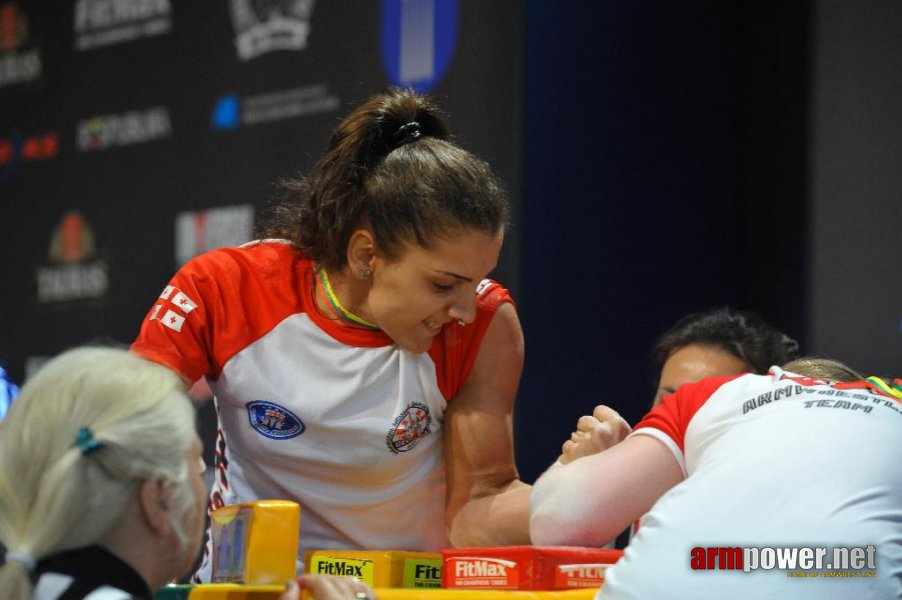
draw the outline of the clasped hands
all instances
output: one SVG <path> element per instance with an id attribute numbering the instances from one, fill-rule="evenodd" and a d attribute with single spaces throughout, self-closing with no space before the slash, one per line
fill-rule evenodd
<path id="1" fill-rule="evenodd" d="M 584 456 L 598 453 L 611 447 L 623 440 L 631 431 L 630 425 L 613 409 L 604 405 L 597 405 L 593 411 L 593 415 L 585 415 L 579 418 L 576 429 L 568 440 L 564 442 L 559 462 L 565 464 Z"/>

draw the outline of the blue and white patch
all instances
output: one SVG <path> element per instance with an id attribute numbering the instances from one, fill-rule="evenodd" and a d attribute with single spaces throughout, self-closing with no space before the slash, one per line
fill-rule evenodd
<path id="1" fill-rule="evenodd" d="M 306 427 L 301 420 L 288 409 L 275 403 L 262 400 L 256 400 L 246 403 L 250 425 L 260 434 L 271 439 L 290 439 L 303 433 Z"/>
<path id="2" fill-rule="evenodd" d="M 431 432 L 431 416 L 428 406 L 422 403 L 414 402 L 409 405 L 394 421 L 386 440 L 388 447 L 394 453 L 406 452 L 413 449 L 419 442 L 423 438 Z"/>
<path id="3" fill-rule="evenodd" d="M 453 60 L 458 33 L 458 0 L 381 0 L 381 50 L 383 66 L 390 81 L 397 86 L 410 87 L 420 93 L 428 92 L 438 85 L 447 72 Z"/>

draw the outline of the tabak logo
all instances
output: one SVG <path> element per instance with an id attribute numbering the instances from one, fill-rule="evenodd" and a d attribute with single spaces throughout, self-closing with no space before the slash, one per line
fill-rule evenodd
<path id="1" fill-rule="evenodd" d="M 314 0 L 231 0 L 230 8 L 233 25 L 236 32 L 235 44 L 239 58 L 243 61 L 248 61 L 268 52 L 282 50 L 300 51 L 305 49 L 310 31 L 310 20 L 315 4 Z"/>
<path id="2" fill-rule="evenodd" d="M 42 50 L 32 39 L 26 14 L 22 10 L 16 1 L 0 3 L 0 89 L 14 85 L 31 83 L 40 80 L 43 72 Z"/>
<path id="3" fill-rule="evenodd" d="M 48 257 L 51 264 L 39 267 L 37 271 L 37 290 L 38 302 L 44 304 L 71 301 L 98 299 L 106 296 L 108 287 L 108 267 L 106 261 L 96 257 L 97 250 L 93 230 L 79 211 L 71 211 L 66 213 L 52 234 L 48 251 Z"/>
<path id="4" fill-rule="evenodd" d="M 417 402 L 410 404 L 394 421 L 386 439 L 389 449 L 395 454 L 411 450 L 427 435 L 431 432 L 431 418 L 429 408 L 424 404 Z"/>

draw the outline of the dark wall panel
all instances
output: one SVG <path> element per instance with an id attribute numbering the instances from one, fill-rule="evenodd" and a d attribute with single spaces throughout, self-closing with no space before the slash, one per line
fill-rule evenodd
<path id="1" fill-rule="evenodd" d="M 801 297 L 795 279 L 779 276 L 765 283 L 755 278 L 760 273 L 793 273 L 794 261 L 775 270 L 766 265 L 781 251 L 758 225 L 772 220 L 781 209 L 789 210 L 788 223 L 799 222 L 804 200 L 798 185 L 805 177 L 805 117 L 792 102 L 786 114 L 770 103 L 784 100 L 786 81 L 804 89 L 806 11 L 802 2 L 791 8 L 777 3 L 669 3 L 587 2 L 529 3 L 528 21 L 523 270 L 523 310 L 527 341 L 527 364 L 517 421 L 520 461 L 527 481 L 556 457 L 579 416 L 600 403 L 612 405 L 633 424 L 646 412 L 653 396 L 648 366 L 649 349 L 655 338 L 686 313 L 726 304 L 755 311 L 798 336 Z M 782 248 L 804 247 L 804 231 L 792 230 L 798 236 Z M 780 64 L 785 71 L 775 77 L 771 65 Z M 780 123 L 802 116 L 788 129 Z"/>
<path id="2" fill-rule="evenodd" d="M 902 235 L 902 138 L 899 134 L 902 121 L 902 44 L 902 3 L 887 1 L 852 3 L 822 0 L 816 3 L 816 25 L 818 33 L 813 54 L 812 121 L 814 125 L 811 168 L 812 209 L 809 215 L 814 233 L 810 243 L 811 263 L 808 286 L 812 306 L 808 314 L 812 350 L 819 354 L 841 358 L 863 372 L 900 375 L 902 371 Z"/>
<path id="3" fill-rule="evenodd" d="M 52 6 L 44 1 L 4 0 L 0 2 L 0 234 L 6 243 L 0 268 L 0 311 L 17 317 L 0 321 L 0 359 L 18 382 L 43 358 L 95 338 L 130 343 L 150 305 L 179 264 L 175 247 L 203 249 L 247 239 L 275 196 L 279 178 L 303 173 L 324 150 L 331 130 L 351 108 L 388 84 L 410 85 L 433 95 L 448 114 L 452 132 L 463 145 L 490 161 L 511 190 L 515 222 L 496 275 L 518 293 L 518 237 L 524 8 L 519 4 L 458 0 L 309 1 L 270 3 L 235 0 L 214 3 L 129 0 L 79 0 Z M 69 254 L 50 253 L 53 236 L 65 238 Z M 177 236 L 176 221 L 194 223 Z M 269 20 L 277 9 L 283 20 Z M 245 210 L 255 215 L 248 225 Z"/>

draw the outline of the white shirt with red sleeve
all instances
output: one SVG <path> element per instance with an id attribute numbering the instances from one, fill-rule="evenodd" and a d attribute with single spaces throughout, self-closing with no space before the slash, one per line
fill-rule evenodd
<path id="1" fill-rule="evenodd" d="M 633 598 L 902 598 L 902 403 L 865 382 L 833 384 L 792 374 L 773 367 L 768 374 L 712 378 L 684 386 L 645 416 L 630 435 L 648 435 L 664 443 L 681 467 L 686 479 L 666 493 L 641 520 L 641 526 L 616 566 L 608 570 L 599 598 L 611 600 Z M 792 568 L 788 561 L 767 570 L 691 569 L 692 551 L 736 547 L 751 548 L 784 548 L 784 556 L 791 556 L 792 548 L 825 548 L 827 553 L 821 569 Z M 832 563 L 834 548 L 861 548 L 874 547 L 876 569 L 844 569 Z"/>
<path id="2" fill-rule="evenodd" d="M 314 299 L 314 264 L 285 241 L 266 240 L 208 253 L 189 262 L 174 276 L 150 311 L 131 350 L 174 369 L 189 383 L 206 376 L 215 395 L 220 427 L 211 507 L 264 499 L 290 499 L 301 504 L 300 558 L 307 549 L 382 549 L 438 551 L 446 546 L 444 507 L 445 492 L 441 438 L 444 410 L 466 381 L 486 330 L 498 306 L 511 300 L 506 289 L 487 279 L 479 286 L 475 321 L 461 328 L 455 321 L 445 326 L 427 353 L 417 354 L 401 349 L 383 332 L 343 327 L 318 312 Z M 208 574 L 209 560 L 200 571 L 202 581 Z"/>

